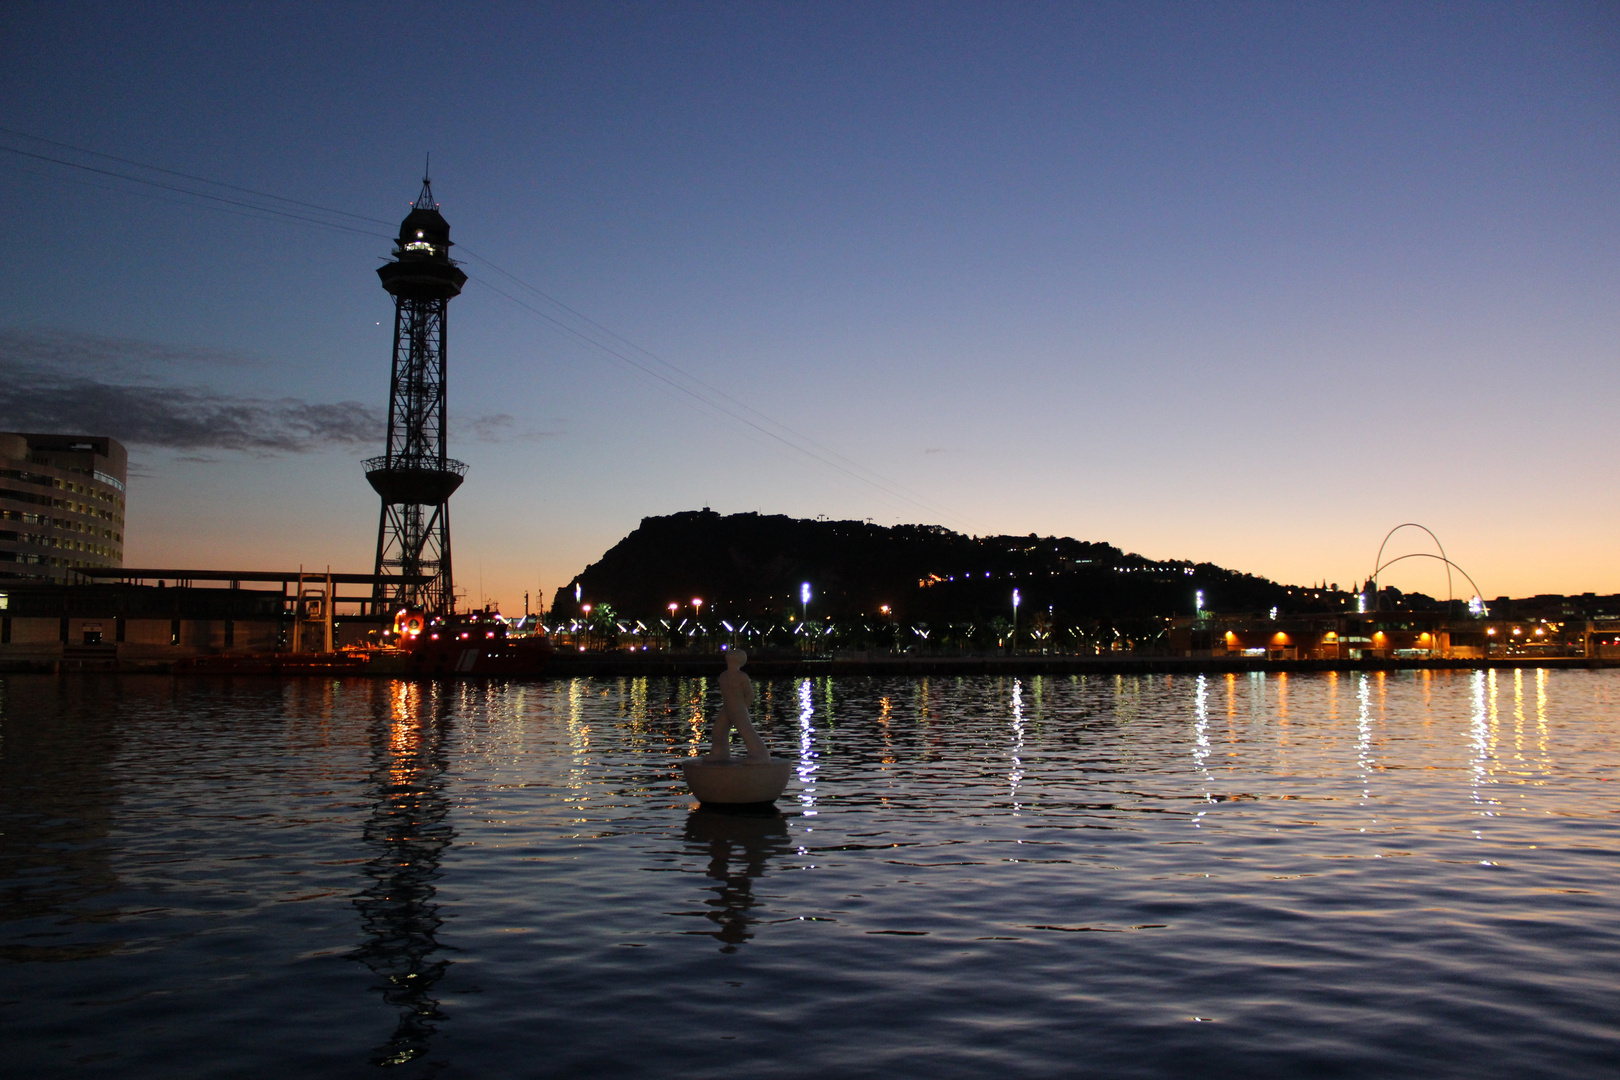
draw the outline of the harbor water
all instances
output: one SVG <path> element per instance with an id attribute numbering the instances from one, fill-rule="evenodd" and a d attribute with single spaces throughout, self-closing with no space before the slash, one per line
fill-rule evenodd
<path id="1" fill-rule="evenodd" d="M 680 783 L 679 758 L 699 751 L 718 696 L 710 679 L 419 682 L 337 679 L 0 676 L 0 1045 L 8 1075 L 98 1077 L 1560 1077 L 1620 1076 L 1620 670 L 761 680 L 760 731 L 797 772 L 775 814 L 699 810 Z"/>

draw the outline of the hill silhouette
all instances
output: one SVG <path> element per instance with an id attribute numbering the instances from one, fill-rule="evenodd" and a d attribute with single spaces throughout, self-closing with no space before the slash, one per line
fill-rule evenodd
<path id="1" fill-rule="evenodd" d="M 882 526 L 859 521 L 809 520 L 753 513 L 724 515 L 705 509 L 643 519 L 639 526 L 555 594 L 552 610 L 559 617 L 577 616 L 576 584 L 583 603 L 608 604 L 619 617 L 652 621 L 668 617 L 671 602 L 689 617 L 691 598 L 702 598 L 704 619 L 783 619 L 800 614 L 800 583 L 811 583 L 811 618 L 877 618 L 886 604 L 893 619 L 936 623 L 983 622 L 1011 614 L 1011 595 L 1018 588 L 1025 617 L 1045 616 L 1060 623 L 1194 614 L 1196 593 L 1202 589 L 1207 610 L 1263 611 L 1273 607 L 1290 612 L 1343 610 L 1346 594 L 1288 586 L 1207 563 L 1150 560 L 1106 543 L 1037 535 L 972 537 L 931 525 Z"/>

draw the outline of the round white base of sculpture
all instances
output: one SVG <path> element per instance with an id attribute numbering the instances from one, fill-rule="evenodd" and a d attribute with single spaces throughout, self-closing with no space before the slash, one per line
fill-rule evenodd
<path id="1" fill-rule="evenodd" d="M 708 762 L 701 759 L 689 759 L 680 765 L 691 792 L 704 804 L 751 804 L 772 802 L 782 794 L 793 774 L 793 762 L 788 760 L 773 760 L 766 762 L 750 763 L 740 759 L 724 762 Z"/>

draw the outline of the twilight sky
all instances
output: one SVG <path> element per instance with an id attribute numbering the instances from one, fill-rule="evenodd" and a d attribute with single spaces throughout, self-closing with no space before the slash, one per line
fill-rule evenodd
<path id="1" fill-rule="evenodd" d="M 358 459 L 380 451 L 393 308 L 373 273 L 432 153 L 434 189 L 472 281 L 450 308 L 451 453 L 472 467 L 452 506 L 458 587 L 519 611 L 524 590 L 551 592 L 647 516 L 697 508 L 943 524 L 964 532 L 1066 534 L 1154 556 L 1207 560 L 1289 582 L 1359 580 L 1390 526 L 1424 522 L 1488 595 L 1620 589 L 1620 9 L 1612 4 L 396 4 L 8 4 L 8 62 L 0 67 L 0 229 L 14 266 L 0 309 L 0 428 L 88 427 L 132 444 L 128 565 L 370 568 L 378 511 Z M 134 176 L 266 207 L 262 197 L 72 151 L 25 135 L 359 216 L 278 207 L 361 230 L 340 231 L 128 180 Z M 1409 559 L 1384 580 L 1444 596 L 1440 564 Z M 14 150 L 122 174 L 90 173 Z"/>

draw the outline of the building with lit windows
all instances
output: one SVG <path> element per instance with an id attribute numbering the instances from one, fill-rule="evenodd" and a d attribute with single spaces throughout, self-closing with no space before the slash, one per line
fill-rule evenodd
<path id="1" fill-rule="evenodd" d="M 77 569 L 120 568 L 123 564 L 127 451 L 115 438 L 98 436 L 0 432 L 0 579 L 26 579 L 67 583 L 74 580 Z"/>

